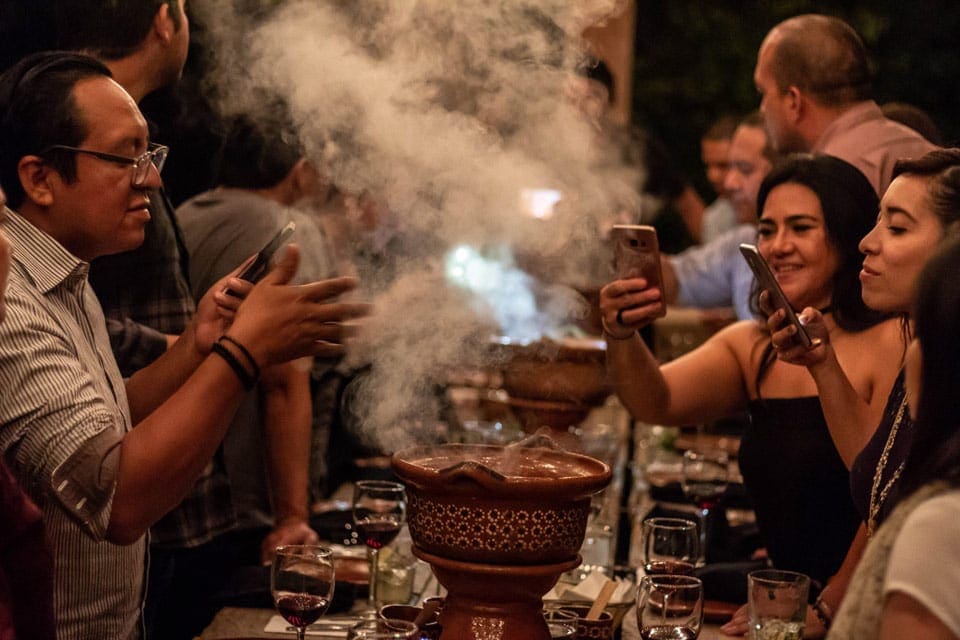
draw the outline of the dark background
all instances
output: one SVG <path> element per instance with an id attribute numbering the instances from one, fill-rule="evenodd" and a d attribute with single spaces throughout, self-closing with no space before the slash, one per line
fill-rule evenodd
<path id="1" fill-rule="evenodd" d="M 637 0 L 637 15 L 632 120 L 661 139 L 674 160 L 709 202 L 713 197 L 702 170 L 699 154 L 699 137 L 716 117 L 728 113 L 739 117 L 758 107 L 759 101 L 752 79 L 757 50 L 766 32 L 780 20 L 802 13 L 825 13 L 843 18 L 860 33 L 870 53 L 876 78 L 875 92 L 878 102 L 899 101 L 911 103 L 927 111 L 939 126 L 949 146 L 960 142 L 960 49 L 960 2 L 956 0 L 838 0 L 815 2 L 799 0 L 734 1 L 700 0 Z M 199 92 L 205 42 L 203 24 L 193 19 L 191 56 L 178 95 L 154 96 L 143 104 L 144 110 L 161 131 L 160 139 L 174 148 L 178 161 L 170 163 L 164 174 L 175 202 L 206 188 L 211 176 L 200 168 L 217 147 L 219 134 Z M 52 39 L 46 27 L 46 3 L 35 0 L 0 0 L 0 69 L 27 52 L 49 47 Z"/>
<path id="2" fill-rule="evenodd" d="M 760 101 L 752 80 L 758 47 L 770 28 L 785 18 L 804 13 L 822 13 L 842 18 L 858 30 L 869 52 L 875 75 L 875 95 L 878 102 L 896 101 L 912 103 L 930 113 L 950 146 L 960 141 L 960 43 L 960 3 L 955 0 L 889 0 L 814 2 L 798 0 L 746 2 L 711 2 L 707 0 L 638 0 L 632 116 L 635 123 L 645 127 L 659 137 L 708 201 L 714 196 L 705 180 L 699 156 L 699 137 L 716 117 L 725 113 L 741 116 L 758 107 Z"/>

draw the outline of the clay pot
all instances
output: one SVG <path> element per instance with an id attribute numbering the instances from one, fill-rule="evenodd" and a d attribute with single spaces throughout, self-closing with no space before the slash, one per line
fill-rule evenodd
<path id="1" fill-rule="evenodd" d="M 408 497 L 407 523 L 416 548 L 437 556 L 457 561 L 501 565 L 544 565 L 566 562 L 576 557 L 584 538 L 591 497 L 609 483 L 612 471 L 605 463 L 586 456 L 543 447 L 483 445 L 440 445 L 406 449 L 393 455 L 393 468 L 407 487 Z"/>
<path id="2" fill-rule="evenodd" d="M 566 339 L 558 342 L 544 339 L 536 342 L 522 345 L 513 344 L 506 340 L 498 341 L 493 348 L 499 352 L 504 361 L 501 370 L 503 387 L 511 397 L 564 403 L 588 408 L 602 403 L 612 390 L 605 369 L 605 342 L 598 340 Z"/>

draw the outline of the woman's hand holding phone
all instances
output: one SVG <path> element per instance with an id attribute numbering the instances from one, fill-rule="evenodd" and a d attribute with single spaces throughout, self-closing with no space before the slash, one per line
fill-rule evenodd
<path id="1" fill-rule="evenodd" d="M 665 308 L 661 286 L 662 278 L 657 236 L 653 227 L 642 225 L 614 225 L 610 233 L 614 258 L 614 269 L 619 279 L 601 289 L 600 299 L 601 319 L 606 335 L 615 339 L 625 339 L 630 337 L 639 329 L 665 314 Z"/>
<path id="2" fill-rule="evenodd" d="M 767 316 L 766 325 L 771 335 L 771 339 L 779 359 L 792 364 L 809 367 L 822 363 L 827 358 L 826 347 L 829 343 L 829 334 L 822 313 L 813 307 L 807 307 L 798 315 L 798 319 L 812 343 L 810 347 L 804 346 L 797 337 L 798 329 L 788 318 L 784 310 L 773 306 L 769 291 L 762 291 L 759 300 L 761 311 Z"/>
<path id="3" fill-rule="evenodd" d="M 645 278 L 629 278 L 612 282 L 603 287 L 600 292 L 600 302 L 601 320 L 605 334 L 613 339 L 626 339 L 634 335 L 636 331 L 663 316 L 663 303 L 661 289 L 650 286 Z"/>

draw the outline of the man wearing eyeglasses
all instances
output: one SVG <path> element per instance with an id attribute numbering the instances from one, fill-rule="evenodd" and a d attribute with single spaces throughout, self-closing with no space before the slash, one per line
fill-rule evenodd
<path id="1" fill-rule="evenodd" d="M 237 526 L 236 507 L 222 455 L 218 454 L 179 506 L 159 521 L 151 531 L 151 572 L 145 616 L 149 635 L 166 640 L 190 639 L 200 632 L 208 619 L 206 604 L 217 587 L 216 574 L 228 572 L 235 563 L 230 557 L 230 532 Z M 168 346 L 163 334 L 179 335 L 189 322 L 193 312 L 187 253 L 170 204 L 162 189 L 150 192 L 152 218 L 145 230 L 145 242 L 135 250 L 99 258 L 91 264 L 90 281 L 111 324 L 111 342 L 122 370 L 127 376 L 154 359 Z M 190 25 L 183 0 L 59 0 L 49 7 L 56 26 L 58 48 L 87 52 L 110 69 L 115 80 L 139 103 L 147 94 L 177 82 L 187 58 Z M 262 472 L 278 493 L 277 504 L 291 507 L 277 512 L 278 519 L 270 534 L 271 544 L 311 543 L 317 538 L 307 523 L 306 489 L 296 479 L 307 477 L 306 459 L 295 458 Z M 310 450 L 310 410 L 298 414 L 299 430 L 289 420 L 283 432 L 265 432 L 264 447 L 270 451 Z M 257 394 L 273 377 L 266 371 Z"/>
<path id="2" fill-rule="evenodd" d="M 265 368 L 306 356 L 332 357 L 342 354 L 343 320 L 366 313 L 364 305 L 328 302 L 355 285 L 349 278 L 330 280 L 295 287 L 286 285 L 296 269 L 297 254 L 294 250 L 256 286 L 228 275 L 202 297 L 196 315 L 177 342 L 155 362 L 124 381 L 110 350 L 103 314 L 86 278 L 91 259 L 138 247 L 149 219 L 148 193 L 159 186 L 163 149 L 149 148 L 146 124 L 134 101 L 97 61 L 85 56 L 53 52 L 28 57 L 0 76 L 0 186 L 7 193 L 11 210 L 0 224 L 13 249 L 5 320 L 0 329 L 0 451 L 24 490 L 41 508 L 55 562 L 54 597 L 58 639 L 140 639 L 147 529 L 182 500 L 212 458 L 244 394 L 256 385 L 261 365 Z M 227 287 L 245 297 L 243 301 L 223 292 Z"/>

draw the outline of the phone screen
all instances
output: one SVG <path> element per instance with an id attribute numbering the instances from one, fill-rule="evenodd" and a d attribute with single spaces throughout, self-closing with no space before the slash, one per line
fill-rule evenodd
<path id="1" fill-rule="evenodd" d="M 776 308 L 784 310 L 788 321 L 797 328 L 797 339 L 807 348 L 812 347 L 812 341 L 779 285 L 767 262 L 760 254 L 756 246 L 748 244 L 740 244 L 739 249 L 756 277 L 762 289 L 768 291 L 772 302 Z"/>
<path id="2" fill-rule="evenodd" d="M 238 276 L 241 279 L 254 283 L 258 282 L 265 276 L 269 269 L 270 263 L 277 250 L 288 240 L 293 233 L 296 227 L 294 222 L 290 221 L 274 235 L 266 245 L 258 251 L 254 259 Z M 237 294 L 228 288 L 224 291 L 230 295 L 236 296 Z"/>

